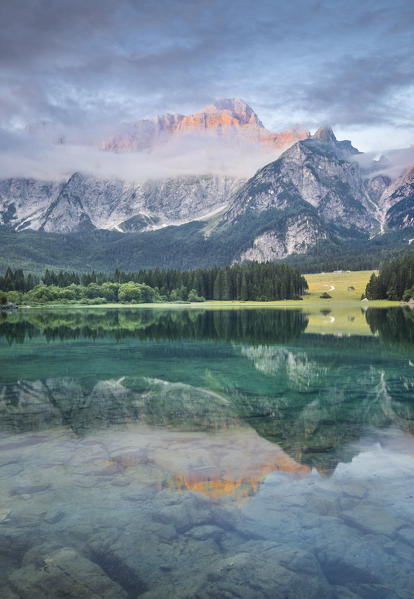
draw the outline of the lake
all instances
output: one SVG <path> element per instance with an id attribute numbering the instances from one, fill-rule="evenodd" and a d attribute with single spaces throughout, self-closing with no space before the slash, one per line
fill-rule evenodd
<path id="1" fill-rule="evenodd" d="M 0 598 L 5 599 L 79 598 L 106 599 L 165 598 L 412 599 L 414 582 L 414 313 L 403 308 L 357 310 L 362 324 L 353 330 L 354 314 L 342 319 L 350 325 L 335 328 L 335 315 L 328 310 L 312 316 L 300 310 L 254 309 L 253 310 L 158 309 L 23 309 L 0 320 Z"/>

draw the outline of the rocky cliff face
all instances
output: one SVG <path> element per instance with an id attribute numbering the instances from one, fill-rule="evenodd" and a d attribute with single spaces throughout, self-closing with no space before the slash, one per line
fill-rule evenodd
<path id="1" fill-rule="evenodd" d="M 251 247 L 240 254 L 239 261 L 250 261 L 265 262 L 284 258 L 289 255 L 294 253 L 299 254 L 304 254 L 320 241 L 329 239 L 330 235 L 326 228 L 319 222 L 317 218 L 313 218 L 309 214 L 299 215 L 287 219 L 282 227 L 272 228 L 256 237 L 255 238 Z"/>
<path id="2" fill-rule="evenodd" d="M 385 217 L 386 223 L 390 228 L 404 229 L 414 227 L 414 165 L 406 170 L 383 194 L 383 201 L 389 208 Z"/>
<path id="3" fill-rule="evenodd" d="M 249 142 L 268 149 L 281 151 L 300 139 L 306 139 L 309 135 L 309 131 L 301 127 L 278 133 L 273 133 L 265 128 L 255 112 L 245 102 L 238 98 L 220 98 L 193 115 L 170 114 L 158 116 L 151 120 L 142 120 L 128 126 L 118 134 L 102 143 L 101 147 L 107 151 L 126 152 L 134 152 L 151 149 L 173 138 L 179 138 L 186 135 L 209 136 L 216 138 L 226 137 L 235 142 Z"/>
<path id="4" fill-rule="evenodd" d="M 79 173 L 74 173 L 66 183 L 52 183 L 21 179 L 12 179 L 0 182 L 0 223 L 17 230 L 30 229 L 48 232 L 68 233 L 89 228 L 114 229 L 127 232 L 161 228 L 168 225 L 177 225 L 199 219 L 204 219 L 226 207 L 227 200 L 242 182 L 238 179 L 224 176 L 189 176 L 147 181 L 139 184 L 115 180 L 101 180 Z"/>
<path id="5" fill-rule="evenodd" d="M 5 225 L 17 230 L 21 230 L 29 228 L 36 230 L 40 228 L 49 205 L 56 200 L 63 188 L 63 183 L 50 182 L 24 178 L 18 179 L 13 178 L 0 181 L 0 225 Z"/>

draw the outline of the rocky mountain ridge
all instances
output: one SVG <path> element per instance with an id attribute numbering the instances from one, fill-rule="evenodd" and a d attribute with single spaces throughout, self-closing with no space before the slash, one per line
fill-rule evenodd
<path id="1" fill-rule="evenodd" d="M 0 223 L 19 231 L 27 229 L 49 232 L 68 233 L 91 228 L 117 230 L 123 232 L 133 232 L 160 228 L 170 225 L 179 225 L 192 220 L 206 219 L 226 207 L 228 198 L 243 181 L 225 176 L 187 176 L 133 183 L 117 180 L 102 180 L 80 173 L 75 173 L 65 182 L 59 183 L 41 182 L 31 179 L 11 179 L 0 181 Z"/>
<path id="2" fill-rule="evenodd" d="M 370 237 L 383 233 L 385 225 L 401 228 L 410 221 L 410 214 L 404 219 L 391 220 L 392 214 L 396 214 L 401 201 L 410 202 L 412 170 L 395 182 L 391 195 L 388 191 L 392 180 L 380 174 L 366 179 L 355 157 L 360 152 L 348 141 L 337 141 L 331 128 L 321 128 L 310 138 L 295 143 L 276 160 L 261 169 L 234 194 L 223 217 L 221 226 L 225 229 L 245 228 L 248 222 L 257 221 L 252 227 L 251 240 L 236 259 L 264 261 L 283 258 L 293 253 L 305 253 L 320 242 L 339 236 L 346 238 L 361 234 Z"/>
<path id="3" fill-rule="evenodd" d="M 31 179 L 11 179 L 0 181 L 0 225 L 15 231 L 33 230 L 45 233 L 69 234 L 103 229 L 146 236 L 131 243 L 158 251 L 161 238 L 167 252 L 170 243 L 175 244 L 175 253 L 200 251 L 204 244 L 211 263 L 226 263 L 247 260 L 263 261 L 284 258 L 292 254 L 304 254 L 320 243 L 345 240 L 374 238 L 388 231 L 410 231 L 414 226 L 414 166 L 408 169 L 394 180 L 378 171 L 360 168 L 357 149 L 348 141 L 338 141 L 331 128 L 318 129 L 314 135 L 293 144 L 276 160 L 266 165 L 248 180 L 216 175 L 186 176 L 135 183 L 117 180 L 101 180 L 89 175 L 76 172 L 65 182 L 42 182 Z M 247 123 L 256 121 L 255 114 L 246 112 L 243 118 Z M 205 221 L 191 229 L 190 240 L 187 227 L 197 221 Z"/>
<path id="4" fill-rule="evenodd" d="M 266 129 L 257 115 L 248 104 L 239 98 L 218 98 L 211 104 L 205 107 L 200 111 L 191 115 L 173 114 L 158 115 L 153 120 L 143 120 L 127 125 L 119 133 L 101 143 L 101 148 L 107 151 L 122 152 L 137 152 L 145 150 L 150 150 L 174 138 L 178 139 L 191 135 L 200 137 L 225 138 L 231 139 L 232 143 L 249 143 L 268 150 L 279 152 L 298 140 L 307 138 L 310 134 L 308 130 L 302 127 L 293 128 L 283 132 L 274 133 Z"/>
<path id="5" fill-rule="evenodd" d="M 389 227 L 393 228 L 397 227 L 403 229 L 414 227 L 414 165 L 412 165 L 385 190 L 383 197 L 383 201 L 389 208 L 386 214 L 386 222 Z"/>

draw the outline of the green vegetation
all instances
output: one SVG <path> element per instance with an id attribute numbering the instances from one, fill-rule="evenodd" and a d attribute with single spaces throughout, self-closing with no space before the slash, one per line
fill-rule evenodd
<path id="1" fill-rule="evenodd" d="M 111 274 L 90 272 L 80 275 L 75 272 L 55 272 L 46 270 L 41 280 L 30 274 L 26 276 L 20 268 L 14 271 L 8 268 L 4 277 L 0 277 L 0 289 L 10 293 L 16 303 L 40 304 L 51 303 L 74 303 L 93 304 L 116 303 L 153 303 L 170 301 L 175 302 L 200 302 L 210 300 L 272 301 L 276 300 L 299 299 L 307 287 L 307 282 L 296 269 L 282 264 L 253 262 L 246 264 L 185 271 L 169 269 L 142 270 L 128 273 L 117 270 Z"/>
<path id="2" fill-rule="evenodd" d="M 378 275 L 372 274 L 365 290 L 365 296 L 370 300 L 383 299 L 408 301 L 414 298 L 414 253 L 410 254 L 406 254 L 401 257 L 397 257 L 385 262 L 381 267 Z"/>

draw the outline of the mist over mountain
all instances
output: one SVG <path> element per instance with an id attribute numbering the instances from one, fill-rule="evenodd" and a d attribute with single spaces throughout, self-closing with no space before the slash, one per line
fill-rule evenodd
<path id="1" fill-rule="evenodd" d="M 248 260 L 265 261 L 283 259 L 294 254 L 306 254 L 322 244 L 337 244 L 364 239 L 368 241 L 396 231 L 407 235 L 414 226 L 413 165 L 402 172 L 396 162 L 410 159 L 410 150 L 366 157 L 348 140 L 338 141 L 331 127 L 321 127 L 312 136 L 303 128 L 273 135 L 265 129 L 256 113 L 243 101 L 236 99 L 222 99 L 190 116 L 172 115 L 139 122 L 127 132 L 107 140 L 102 149 L 92 148 L 102 159 L 103 171 L 113 161 L 128 164 L 126 171 L 91 172 L 88 164 L 63 178 L 12 177 L 0 179 L 0 226 L 18 236 L 36 230 L 40 236 L 32 239 L 35 244 L 46 234 L 59 234 L 53 241 L 59 245 L 59 235 L 88 235 L 93 231 L 113 231 L 116 237 L 101 238 L 104 268 L 112 268 L 117 262 L 116 252 L 128 245 L 131 257 L 137 251 L 136 268 L 155 263 L 161 251 L 166 252 L 168 265 L 223 264 Z M 57 155 L 71 146 L 59 144 L 53 147 Z M 119 241 L 115 252 L 109 249 L 120 234 L 125 240 Z M 182 158 L 188 170 L 173 170 Z M 180 259 L 170 248 L 180 248 Z"/>

